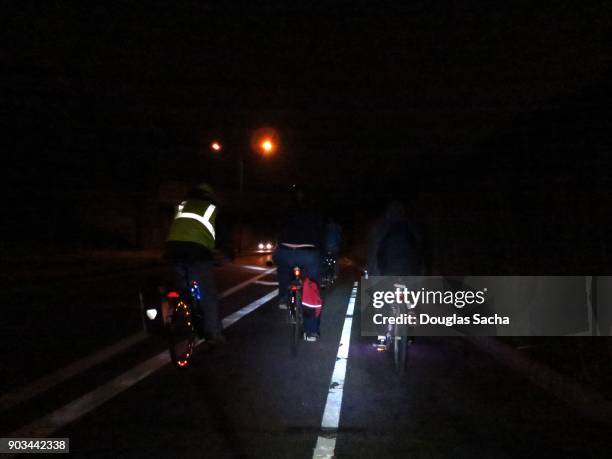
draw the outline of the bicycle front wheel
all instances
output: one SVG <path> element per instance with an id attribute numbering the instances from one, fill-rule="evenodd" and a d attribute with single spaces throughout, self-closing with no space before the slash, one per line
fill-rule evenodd
<path id="1" fill-rule="evenodd" d="M 171 359 L 175 366 L 179 368 L 184 368 L 188 366 L 194 350 L 195 344 L 195 334 L 192 314 L 190 305 L 182 300 L 178 300 L 171 309 L 171 314 L 168 320 L 167 328 L 168 346 Z"/>

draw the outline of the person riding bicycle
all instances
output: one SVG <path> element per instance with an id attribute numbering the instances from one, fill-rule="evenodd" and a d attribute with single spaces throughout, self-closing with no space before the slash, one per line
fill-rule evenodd
<path id="1" fill-rule="evenodd" d="M 415 276 L 424 274 L 424 251 L 422 234 L 413 222 L 407 218 L 403 204 L 397 200 L 391 202 L 387 207 L 384 218 L 376 224 L 371 232 L 368 247 L 367 274 L 374 276 Z M 387 337 L 378 336 L 378 346 L 384 346 Z"/>
<path id="2" fill-rule="evenodd" d="M 340 225 L 334 221 L 330 216 L 325 225 L 325 237 L 324 256 L 333 259 L 333 264 L 331 276 L 337 277 L 337 260 L 339 255 L 342 231 Z M 326 265 L 325 260 L 324 261 L 324 265 L 325 269 L 329 269 L 330 267 Z"/>
<path id="3" fill-rule="evenodd" d="M 306 277 L 320 285 L 321 277 L 320 271 L 321 249 L 323 245 L 324 229 L 322 220 L 314 210 L 312 200 L 306 189 L 298 185 L 294 185 L 290 188 L 291 198 L 291 207 L 288 212 L 289 216 L 282 226 L 278 239 L 277 247 L 273 255 L 273 259 L 278 268 L 277 272 L 279 283 L 279 308 L 286 309 L 288 300 L 288 291 L 294 266 L 299 266 Z M 320 335 L 320 316 L 312 308 L 304 307 L 304 330 L 307 341 L 316 341 Z"/>
<path id="4" fill-rule="evenodd" d="M 172 265 L 178 286 L 186 286 L 195 280 L 199 285 L 202 297 L 199 306 L 201 319 L 195 323 L 196 332 L 210 344 L 224 343 L 225 339 L 222 330 L 215 284 L 212 271 L 213 265 L 213 253 L 216 239 L 217 201 L 211 186 L 206 183 L 201 183 L 190 192 L 185 200 L 179 204 L 165 244 L 164 257 Z"/>
<path id="5" fill-rule="evenodd" d="M 400 201 L 394 200 L 388 206 L 383 219 L 375 226 L 370 234 L 367 265 L 368 275 L 377 276 L 402 276 L 421 275 L 424 265 L 422 234 L 416 226 L 407 216 L 403 205 Z"/>

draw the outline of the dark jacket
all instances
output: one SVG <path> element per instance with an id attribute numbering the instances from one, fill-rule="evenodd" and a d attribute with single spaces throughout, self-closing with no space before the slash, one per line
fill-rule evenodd
<path id="1" fill-rule="evenodd" d="M 368 274 L 373 276 L 394 275 L 418 275 L 422 273 L 424 261 L 421 233 L 409 219 L 400 216 L 396 217 L 391 215 L 376 224 L 370 235 L 368 250 Z"/>
<path id="2" fill-rule="evenodd" d="M 320 217 L 313 212 L 309 211 L 295 211 L 285 222 L 282 227 L 278 237 L 278 243 L 301 244 L 312 244 L 317 248 L 322 249 L 324 244 L 324 225 Z"/>

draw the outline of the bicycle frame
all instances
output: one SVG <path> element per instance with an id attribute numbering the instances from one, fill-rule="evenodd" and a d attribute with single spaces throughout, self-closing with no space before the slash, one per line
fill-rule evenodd
<path id="1" fill-rule="evenodd" d="M 289 303 L 288 307 L 291 345 L 291 349 L 293 356 L 297 355 L 297 344 L 302 333 L 303 321 L 301 298 L 302 290 L 301 270 L 297 265 L 293 269 L 293 279 L 289 287 Z"/>

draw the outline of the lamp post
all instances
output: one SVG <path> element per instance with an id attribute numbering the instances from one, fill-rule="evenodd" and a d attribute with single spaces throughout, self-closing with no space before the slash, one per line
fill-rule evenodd
<path id="1" fill-rule="evenodd" d="M 275 130 L 269 129 L 260 129 L 255 132 L 251 139 L 251 147 L 259 154 L 266 157 L 274 154 L 278 147 L 278 136 Z M 238 159 L 239 167 L 239 204 L 238 209 L 239 213 L 238 224 L 239 222 L 238 237 L 238 253 L 242 252 L 243 215 L 244 187 L 244 170 L 245 154 L 241 149 Z M 218 154 L 222 152 L 223 148 L 223 144 L 219 140 L 215 140 L 210 143 L 210 149 L 213 154 Z"/>

